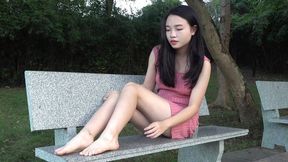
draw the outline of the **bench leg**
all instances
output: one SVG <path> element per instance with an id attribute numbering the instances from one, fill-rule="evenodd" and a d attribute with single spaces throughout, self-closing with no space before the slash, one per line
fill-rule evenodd
<path id="1" fill-rule="evenodd" d="M 264 129 L 262 141 L 262 145 L 261 146 L 266 148 L 273 149 L 275 148 L 275 144 L 276 145 L 284 146 L 285 147 L 287 152 L 288 147 L 288 126 L 287 124 L 273 123 L 268 123 L 264 125 Z"/>
<path id="2" fill-rule="evenodd" d="M 263 134 L 261 147 L 269 148 L 270 149 L 274 149 L 275 145 L 274 146 L 274 141 L 272 141 L 273 137 L 270 132 L 270 135 L 269 132 L 264 130 Z M 267 127 L 266 129 L 268 129 Z"/>
<path id="3" fill-rule="evenodd" d="M 65 129 L 60 129 L 54 130 L 54 136 L 55 142 L 55 146 L 59 146 L 64 145 L 72 138 L 77 134 L 77 132 L 76 128 L 69 128 Z"/>
<path id="4" fill-rule="evenodd" d="M 178 162 L 221 162 L 222 154 L 223 156 L 224 146 L 224 142 L 223 140 L 221 141 L 214 142 L 202 144 L 184 148 L 179 149 L 178 154 Z"/>

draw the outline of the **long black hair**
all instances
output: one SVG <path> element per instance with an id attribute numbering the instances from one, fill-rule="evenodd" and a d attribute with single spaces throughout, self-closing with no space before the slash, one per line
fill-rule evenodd
<path id="1" fill-rule="evenodd" d="M 186 85 L 189 85 L 191 89 L 194 87 L 198 79 L 203 66 L 204 58 L 204 45 L 200 30 L 199 25 L 196 14 L 192 8 L 188 6 L 182 5 L 171 9 L 163 19 L 161 25 L 161 44 L 160 46 L 157 64 L 157 68 L 159 71 L 161 81 L 168 87 L 175 87 L 175 49 L 172 48 L 167 39 L 166 34 L 166 21 L 169 15 L 174 15 L 179 16 L 187 21 L 191 27 L 195 25 L 197 27 L 195 33 L 192 37 L 189 43 L 188 48 L 188 56 L 187 60 L 189 64 L 189 70 L 185 73 L 184 78 L 186 81 Z"/>

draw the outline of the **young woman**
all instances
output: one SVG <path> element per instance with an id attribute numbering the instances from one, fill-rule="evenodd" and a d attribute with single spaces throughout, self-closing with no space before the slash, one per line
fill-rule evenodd
<path id="1" fill-rule="evenodd" d="M 210 76 L 211 66 L 209 59 L 204 55 L 204 48 L 197 19 L 193 10 L 188 6 L 179 6 L 170 10 L 164 18 L 161 28 L 161 44 L 153 48 L 150 55 L 146 76 L 143 84 L 139 85 L 134 83 L 129 83 L 125 85 L 121 92 L 110 92 L 104 98 L 104 103 L 80 132 L 70 141 L 64 146 L 55 150 L 55 154 L 62 155 L 80 151 L 80 155 L 89 156 L 98 154 L 110 150 L 115 150 L 119 148 L 118 138 L 121 131 L 129 121 L 142 131 L 146 137 L 155 138 L 161 135 L 174 139 L 181 139 L 191 137 L 198 126 L 198 112 L 208 84 Z M 94 138 L 99 135 L 98 139 L 94 142 Z M 154 89 L 156 89 L 156 93 L 153 93 Z"/>

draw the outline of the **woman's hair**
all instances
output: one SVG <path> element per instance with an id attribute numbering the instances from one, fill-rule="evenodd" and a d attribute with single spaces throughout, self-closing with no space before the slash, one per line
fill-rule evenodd
<path id="1" fill-rule="evenodd" d="M 182 5 L 171 9 L 162 21 L 161 28 L 161 44 L 160 46 L 157 64 L 156 64 L 159 71 L 161 81 L 168 87 L 175 87 L 175 49 L 172 48 L 167 39 L 166 34 L 166 21 L 169 15 L 175 15 L 179 16 L 187 21 L 191 27 L 195 25 L 197 27 L 195 33 L 192 37 L 189 43 L 188 50 L 187 62 L 189 66 L 189 70 L 185 73 L 184 78 L 186 81 L 186 85 L 190 86 L 192 89 L 195 85 L 201 72 L 204 60 L 204 46 L 200 30 L 198 21 L 196 15 L 194 11 L 191 7 Z"/>

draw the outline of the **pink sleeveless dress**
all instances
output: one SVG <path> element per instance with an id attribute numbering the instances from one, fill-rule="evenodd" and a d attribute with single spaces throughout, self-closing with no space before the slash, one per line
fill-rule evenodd
<path id="1" fill-rule="evenodd" d="M 184 73 L 182 73 L 176 72 L 175 77 L 175 87 L 168 87 L 161 82 L 160 77 L 158 70 L 156 72 L 156 86 L 157 94 L 168 101 L 170 106 L 171 113 L 172 117 L 188 106 L 191 92 L 191 88 L 184 83 L 186 83 L 184 79 L 183 80 Z M 186 121 L 175 126 L 171 128 L 171 138 L 174 139 L 182 139 L 192 137 L 199 124 L 198 119 L 199 121 L 199 113 L 198 111 L 195 115 Z M 155 55 L 155 66 L 157 61 L 158 56 L 159 46 L 153 47 L 153 51 Z M 205 57 L 204 59 L 209 59 Z"/>

